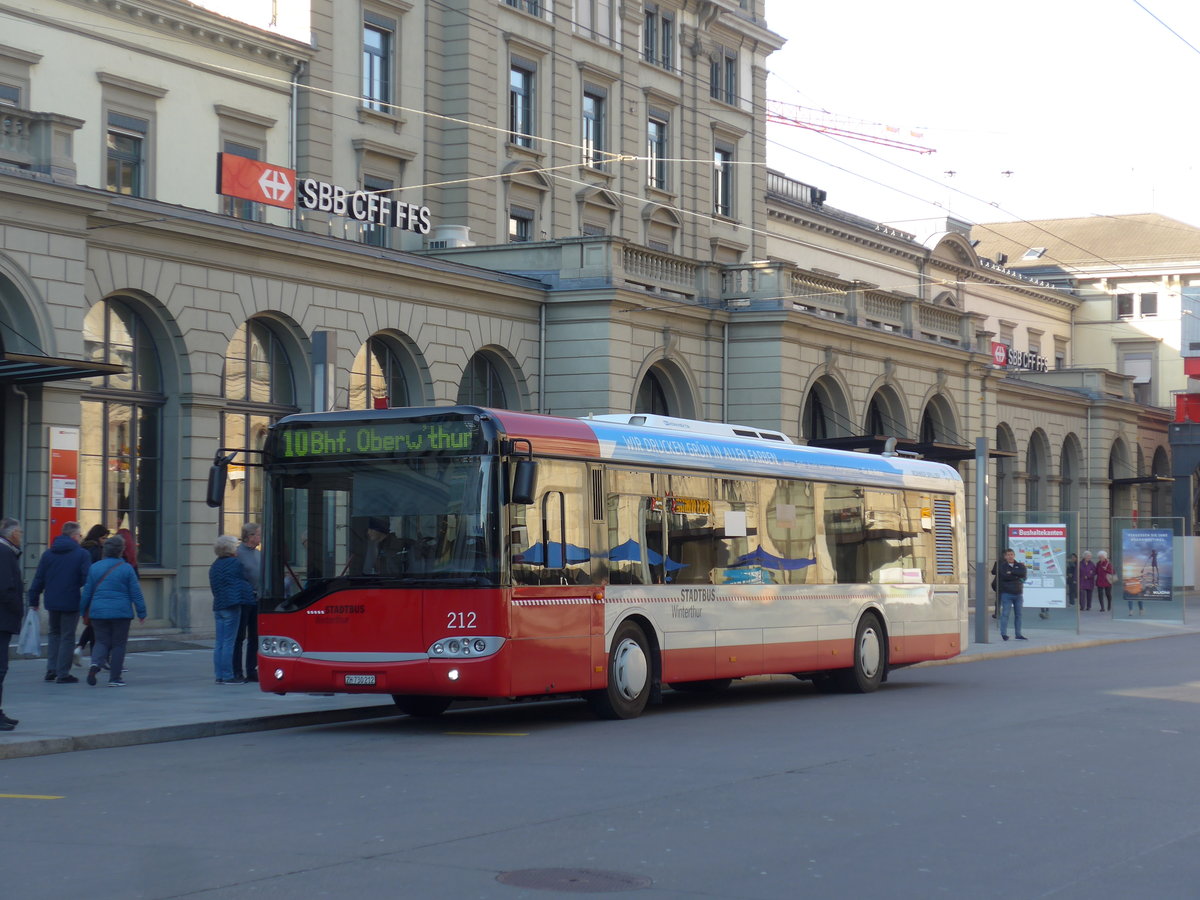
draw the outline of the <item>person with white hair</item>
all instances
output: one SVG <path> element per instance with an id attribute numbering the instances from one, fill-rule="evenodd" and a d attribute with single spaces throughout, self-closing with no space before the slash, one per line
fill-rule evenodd
<path id="1" fill-rule="evenodd" d="M 3 684 L 8 669 L 9 647 L 13 635 L 20 632 L 23 613 L 24 586 L 19 561 L 23 533 L 19 520 L 5 516 L 0 522 L 0 731 L 12 731 L 19 721 L 6 716 L 2 710 Z"/>
<path id="2" fill-rule="evenodd" d="M 214 668 L 216 685 L 235 685 L 247 683 L 245 678 L 235 674 L 234 654 L 242 608 L 253 602 L 255 595 L 254 589 L 238 556 L 239 539 L 232 535 L 221 535 L 214 543 L 215 560 L 210 567 L 209 576 L 216 630 L 214 649 Z"/>

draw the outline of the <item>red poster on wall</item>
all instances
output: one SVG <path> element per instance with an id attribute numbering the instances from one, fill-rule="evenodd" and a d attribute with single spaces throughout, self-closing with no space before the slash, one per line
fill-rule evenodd
<path id="1" fill-rule="evenodd" d="M 62 526 L 69 521 L 77 521 L 78 511 L 78 474 L 79 428 L 51 428 L 50 430 L 50 507 L 49 511 L 51 540 L 62 532 Z"/>

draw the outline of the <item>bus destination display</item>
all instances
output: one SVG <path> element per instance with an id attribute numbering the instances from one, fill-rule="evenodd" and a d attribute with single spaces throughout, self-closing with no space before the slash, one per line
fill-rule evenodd
<path id="1" fill-rule="evenodd" d="M 476 450 L 479 434 L 478 425 L 470 420 L 433 423 L 423 422 L 396 421 L 365 424 L 321 425 L 302 423 L 284 426 L 277 437 L 276 454 L 279 459 L 290 459 L 430 453 L 467 453 Z"/>

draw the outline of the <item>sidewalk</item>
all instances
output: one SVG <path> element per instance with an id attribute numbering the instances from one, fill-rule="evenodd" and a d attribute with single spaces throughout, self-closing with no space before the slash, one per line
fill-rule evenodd
<path id="1" fill-rule="evenodd" d="M 394 716 L 399 713 L 387 695 L 276 695 L 260 691 L 258 685 L 220 686 L 213 683 L 211 642 L 152 637 L 131 640 L 125 688 L 108 688 L 104 672 L 95 688 L 82 681 L 87 668 L 75 668 L 80 684 L 60 685 L 44 681 L 45 659 L 13 659 L 4 685 L 4 710 L 21 722 L 13 732 L 0 732 L 0 759 L 31 756 Z M 1115 616 L 1095 611 L 1084 613 L 1077 633 L 1074 609 L 1052 611 L 1050 620 L 1039 619 L 1037 609 L 1025 611 L 1026 641 L 1001 642 L 995 620 L 989 619 L 990 643 L 975 643 L 973 614 L 968 633 L 971 642 L 964 653 L 954 659 L 920 664 L 924 666 L 953 664 L 1175 635 L 1200 633 L 1200 599 L 1189 595 L 1186 623 L 1125 616 L 1120 603 Z"/>
<path id="2" fill-rule="evenodd" d="M 124 688 L 107 687 L 107 672 L 101 672 L 96 687 L 85 684 L 86 667 L 72 669 L 81 682 L 62 685 L 44 681 L 46 659 L 12 659 L 5 682 L 3 707 L 7 715 L 21 722 L 13 732 L 0 732 L 0 759 L 188 739 L 398 715 L 388 695 L 276 695 L 262 692 L 257 684 L 220 686 L 214 683 L 211 640 L 190 643 L 149 638 L 130 640 Z"/>

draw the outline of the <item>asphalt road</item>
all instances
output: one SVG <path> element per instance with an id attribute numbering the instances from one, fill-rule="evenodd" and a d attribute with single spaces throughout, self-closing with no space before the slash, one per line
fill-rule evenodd
<path id="1" fill-rule="evenodd" d="M 737 686 L 719 699 L 676 694 L 638 720 L 598 723 L 580 701 L 456 711 L 432 722 L 398 718 L 20 759 L 0 762 L 0 896 L 28 898 L 438 898 L 575 896 L 614 888 L 644 898 L 1048 897 L 1063 898 L 1193 898 L 1200 895 L 1200 805 L 1196 801 L 1200 635 L 901 671 L 876 695 L 826 697 L 791 679 Z"/>

